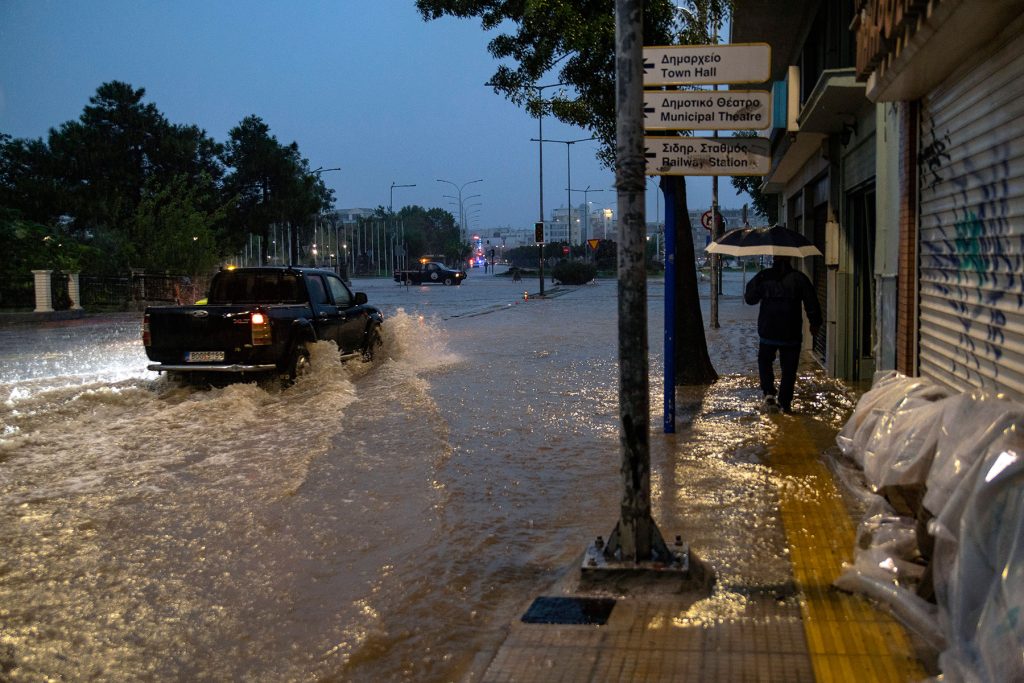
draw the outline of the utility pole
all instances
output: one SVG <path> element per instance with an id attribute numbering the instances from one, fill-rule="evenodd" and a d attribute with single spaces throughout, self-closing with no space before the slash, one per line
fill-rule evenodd
<path id="1" fill-rule="evenodd" d="M 619 519 L 604 549 L 605 558 L 628 562 L 670 561 L 669 552 L 651 514 L 647 313 L 645 250 L 645 161 L 643 141 L 643 89 L 642 26 L 643 0 L 615 0 L 616 38 L 616 182 L 619 219 L 618 281 L 618 304 L 620 443 L 622 450 L 621 470 L 623 489 Z"/>

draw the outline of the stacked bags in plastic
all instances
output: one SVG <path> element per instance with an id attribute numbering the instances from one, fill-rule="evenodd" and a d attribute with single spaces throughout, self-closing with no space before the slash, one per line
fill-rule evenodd
<path id="1" fill-rule="evenodd" d="M 862 524 L 854 563 L 836 583 L 840 588 L 863 592 L 888 603 L 902 619 L 941 651 L 940 664 L 946 681 L 1024 681 L 1024 405 L 982 391 L 954 394 L 923 379 L 887 373 L 879 374 L 836 439 L 841 451 L 861 467 L 869 490 L 884 493 L 899 489 L 924 491 L 917 520 L 900 519 L 880 495 Z M 922 579 L 921 564 L 926 563 L 934 587 L 935 605 L 927 604 L 914 589 Z M 920 536 L 920 520 L 927 520 L 927 540 Z"/>

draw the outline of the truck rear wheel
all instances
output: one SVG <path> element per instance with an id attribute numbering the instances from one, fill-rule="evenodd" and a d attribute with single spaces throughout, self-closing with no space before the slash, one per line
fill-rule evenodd
<path id="1" fill-rule="evenodd" d="M 380 350 L 383 344 L 382 336 L 381 335 L 379 325 L 374 325 L 367 333 L 367 338 L 362 355 L 363 362 L 371 362 Z"/>
<path id="2" fill-rule="evenodd" d="M 282 377 L 286 384 L 291 384 L 299 377 L 307 374 L 311 371 L 310 354 L 305 344 L 301 343 L 295 346 L 290 355 Z"/>

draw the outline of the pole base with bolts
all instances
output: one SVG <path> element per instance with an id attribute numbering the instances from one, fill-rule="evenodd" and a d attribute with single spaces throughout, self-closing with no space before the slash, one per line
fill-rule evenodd
<path id="1" fill-rule="evenodd" d="M 588 545 L 583 555 L 580 571 L 580 587 L 585 590 L 603 589 L 626 593 L 630 590 L 651 590 L 675 592 L 700 592 L 709 595 L 714 584 L 714 571 L 692 553 L 688 544 L 684 543 L 681 536 L 676 536 L 674 545 L 666 548 L 663 556 L 656 560 L 646 561 L 624 560 L 608 554 L 608 548 L 602 536 L 598 536 L 594 543 Z"/>

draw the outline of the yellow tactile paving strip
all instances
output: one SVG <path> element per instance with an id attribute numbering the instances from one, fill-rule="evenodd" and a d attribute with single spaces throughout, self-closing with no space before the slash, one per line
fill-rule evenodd
<path id="1" fill-rule="evenodd" d="M 816 683 L 855 681 L 862 683 L 868 681 L 902 683 L 922 680 L 927 675 L 917 659 L 902 626 L 859 596 L 849 595 L 831 587 L 840 573 L 843 562 L 852 559 L 855 530 L 830 472 L 818 458 L 818 448 L 801 419 L 782 417 L 776 439 L 770 446 L 771 465 L 784 480 L 779 494 L 781 515 L 790 549 L 794 578 L 801 596 L 802 620 Z"/>

